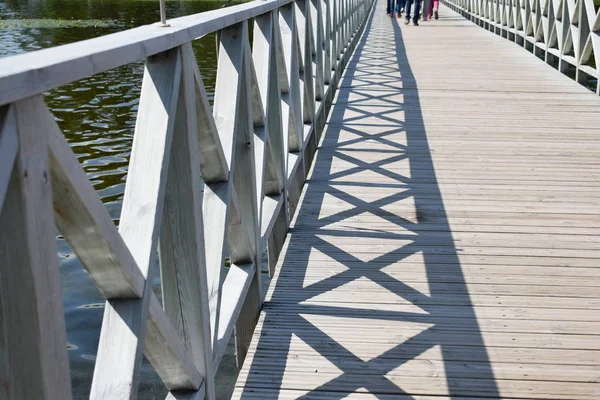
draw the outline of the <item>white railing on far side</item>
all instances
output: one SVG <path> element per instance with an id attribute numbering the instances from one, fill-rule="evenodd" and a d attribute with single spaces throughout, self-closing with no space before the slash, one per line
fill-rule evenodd
<path id="1" fill-rule="evenodd" d="M 596 93 L 600 96 L 600 85 L 598 81 L 600 77 L 600 10 L 596 8 L 593 0 L 442 0 L 445 4 L 477 24 L 504 37 L 514 41 L 528 49 L 562 72 L 566 72 L 571 66 L 574 71 L 574 79 L 583 84 L 590 78 L 596 81 Z"/>

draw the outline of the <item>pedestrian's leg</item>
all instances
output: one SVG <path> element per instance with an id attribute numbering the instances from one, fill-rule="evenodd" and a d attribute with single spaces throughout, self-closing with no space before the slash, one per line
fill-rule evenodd
<path id="1" fill-rule="evenodd" d="M 423 15 L 423 19 L 425 22 L 428 18 L 429 17 L 430 5 L 431 0 L 423 0 L 423 12 L 422 10 Z"/>
<path id="2" fill-rule="evenodd" d="M 406 23 L 407 25 L 410 21 L 411 9 L 411 0 L 405 0 L 405 13 Z"/>
<path id="3" fill-rule="evenodd" d="M 433 8 L 436 21 L 439 17 L 438 11 L 439 7 L 439 0 L 433 0 Z"/>
<path id="4" fill-rule="evenodd" d="M 421 3 L 420 5 L 420 0 L 415 0 L 414 8 L 413 13 L 413 23 L 414 25 L 418 25 L 418 20 L 420 9 Z"/>
<path id="5" fill-rule="evenodd" d="M 387 0 L 387 4 L 386 13 L 388 16 L 391 12 L 391 10 L 390 3 L 394 0 Z"/>

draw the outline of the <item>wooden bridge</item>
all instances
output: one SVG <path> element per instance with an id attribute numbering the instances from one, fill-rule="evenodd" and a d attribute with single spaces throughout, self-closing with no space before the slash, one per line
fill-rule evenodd
<path id="1" fill-rule="evenodd" d="M 409 27 L 385 15 L 385 3 L 366 0 L 267 0 L 168 21 L 170 27 L 148 26 L 84 42 L 0 60 L 0 342 L 0 399 L 70 399 L 71 394 L 55 237 L 56 227 L 70 244 L 107 300 L 90 398 L 99 399 L 136 398 L 142 353 L 147 357 L 173 399 L 215 399 L 214 374 L 234 330 L 240 372 L 233 399 L 367 399 L 471 400 L 478 398 L 539 399 L 600 399 L 600 98 L 561 72 L 572 72 L 579 83 L 598 76 L 600 17 L 589 0 L 567 1 L 458 0 L 442 7 L 440 20 Z M 121 218 L 117 230 L 43 101 L 43 91 L 143 58 L 147 60 Z M 211 109 L 189 42 L 211 32 L 218 32 L 219 57 L 214 105 Z M 160 263 L 161 299 L 151 289 L 153 266 Z M 274 277 L 265 296 L 261 293 L 266 272 Z"/>

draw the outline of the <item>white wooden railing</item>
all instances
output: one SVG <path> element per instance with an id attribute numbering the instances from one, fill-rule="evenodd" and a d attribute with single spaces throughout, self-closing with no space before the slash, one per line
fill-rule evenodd
<path id="1" fill-rule="evenodd" d="M 338 80 L 371 9 L 373 0 L 267 0 L 170 20 L 168 28 L 156 24 L 56 48 L 0 59 L 0 399 L 70 399 L 71 395 L 65 328 L 55 237 L 58 227 L 107 300 L 91 390 L 91 399 L 136 398 L 141 357 L 144 353 L 168 390 L 170 399 L 214 399 L 214 375 L 234 329 L 239 364 L 244 358 L 261 304 L 261 254 L 268 249 L 268 269 L 272 273 L 319 140 Z M 116 227 L 43 101 L 42 92 L 145 57 L 146 63 L 119 227 Z M 214 106 L 211 111 L 190 41 L 212 32 L 218 32 L 218 62 Z M 163 305 L 152 292 L 152 267 L 160 262 Z M 221 276 L 226 255 L 232 262 L 226 277 Z M 252 47 L 249 40 L 249 23 L 253 24 Z"/>
<path id="2" fill-rule="evenodd" d="M 600 11 L 595 11 L 594 0 L 444 0 L 444 3 L 474 22 L 527 48 L 565 73 L 570 66 L 575 69 L 575 79 L 581 83 L 585 83 L 589 77 L 600 79 Z M 596 84 L 596 91 L 600 96 L 600 84 Z"/>

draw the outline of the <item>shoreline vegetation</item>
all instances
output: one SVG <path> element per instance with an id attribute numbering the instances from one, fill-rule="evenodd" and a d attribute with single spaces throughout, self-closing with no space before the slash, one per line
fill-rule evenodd
<path id="1" fill-rule="evenodd" d="M 14 15 L 7 14 L 4 18 L 0 17 L 0 30 L 7 29 L 16 29 L 29 28 L 33 29 L 72 28 L 105 28 L 126 29 L 141 25 L 139 22 L 133 19 L 129 20 L 122 20 L 109 18 L 95 19 L 88 19 L 79 13 L 75 16 L 67 17 L 58 15 L 44 16 L 40 18 L 14 18 Z M 175 4 L 207 4 L 211 3 L 217 6 L 210 7 L 203 11 L 227 7 L 251 1 L 251 0 L 166 0 L 166 3 Z M 158 13 L 158 2 L 155 0 L 137 0 L 134 2 L 145 4 L 152 3 L 156 3 L 156 10 Z M 131 3 L 131 0 L 126 0 L 125 3 Z M 172 19 L 181 15 L 173 15 Z M 74 0 L 73 5 L 79 2 Z M 169 12 L 167 16 L 169 19 Z"/>
<path id="2" fill-rule="evenodd" d="M 0 20 L 0 29 L 13 28 L 33 28 L 37 29 L 42 28 L 84 28 L 88 27 L 101 28 L 126 28 L 128 25 L 120 21 L 105 19 L 106 20 L 98 19 L 74 19 L 66 20 L 58 18 L 59 19 L 51 19 L 44 18 L 40 19 L 12 19 Z M 133 21 L 131 21 L 131 26 L 134 26 Z"/>

